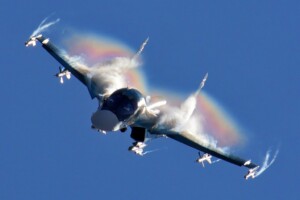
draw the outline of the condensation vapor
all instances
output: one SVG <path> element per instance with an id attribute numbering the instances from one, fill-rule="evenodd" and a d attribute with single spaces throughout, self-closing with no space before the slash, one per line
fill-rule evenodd
<path id="1" fill-rule="evenodd" d="M 171 128 L 175 130 L 176 131 L 182 131 L 185 127 L 186 129 L 186 125 L 192 125 L 187 122 L 191 121 L 197 104 L 197 95 L 199 95 L 200 91 L 203 87 L 207 79 L 207 74 L 202 81 L 199 88 L 196 92 L 192 94 L 183 102 L 179 108 L 172 107 L 169 105 L 165 110 L 164 109 L 160 118 L 160 125 L 165 126 L 170 129 Z M 192 128 L 194 127 L 196 126 L 192 126 Z"/>
<path id="2" fill-rule="evenodd" d="M 81 56 L 70 56 L 67 52 L 60 50 L 59 54 L 66 60 L 71 63 L 73 67 L 88 78 L 93 84 L 90 89 L 92 94 L 110 95 L 112 93 L 117 90 L 128 86 L 127 80 L 124 74 L 129 70 L 134 69 L 140 65 L 138 57 L 139 57 L 148 41 L 148 37 L 134 56 L 130 57 L 116 57 L 108 61 L 95 64 L 93 66 L 89 66 Z M 195 112 L 197 105 L 197 98 L 207 78 L 207 74 L 202 81 L 198 90 L 189 96 L 179 107 L 175 105 L 168 104 L 162 107 L 158 122 L 158 126 L 177 132 L 184 132 L 193 136 L 200 143 L 206 146 L 217 148 L 217 141 L 211 136 L 205 133 L 203 126 L 203 117 L 200 112 Z M 41 23 L 38 27 L 32 34 L 33 37 L 47 30 L 51 26 L 60 21 L 60 19 L 46 23 L 48 17 L 41 22 Z"/>
<path id="3" fill-rule="evenodd" d="M 271 151 L 269 150 L 267 151 L 262 167 L 261 165 L 259 172 L 258 170 L 255 176 L 256 177 L 258 177 L 259 176 L 268 169 L 275 161 L 279 152 L 279 149 L 277 149 L 271 161 L 269 161 L 271 153 Z"/>
<path id="4" fill-rule="evenodd" d="M 198 90 L 189 96 L 179 107 L 168 104 L 161 110 L 162 112 L 159 121 L 158 125 L 164 129 L 168 129 L 172 130 L 176 132 L 184 132 L 194 136 L 198 142 L 206 146 L 217 148 L 217 141 L 211 136 L 205 133 L 202 122 L 204 118 L 199 112 L 195 112 L 197 105 L 197 97 L 200 93 L 200 91 L 204 85 L 207 78 L 207 74 L 202 81 Z M 220 150 L 225 151 L 225 149 L 218 148 Z"/>
<path id="5" fill-rule="evenodd" d="M 122 57 L 118 57 L 109 61 L 95 65 L 90 68 L 89 69 L 88 77 L 90 77 L 93 82 L 97 84 L 97 88 L 101 90 L 99 91 L 95 91 L 98 93 L 106 95 L 106 94 L 110 94 L 116 90 L 122 88 L 127 87 L 128 85 L 126 77 L 124 75 L 125 72 L 129 70 L 133 69 L 139 66 L 139 62 L 136 61 L 138 60 L 134 58 Z"/>
<path id="6" fill-rule="evenodd" d="M 144 155 L 156 152 L 162 149 L 153 149 L 155 150 L 150 150 L 143 153 L 142 155 Z"/>
<path id="7" fill-rule="evenodd" d="M 30 37 L 34 37 L 45 31 L 51 26 L 59 22 L 60 20 L 59 18 L 54 21 L 53 21 L 46 23 L 46 21 L 47 21 L 49 17 L 46 17 L 40 24 L 36 30 L 34 30 Z"/>
<path id="8" fill-rule="evenodd" d="M 87 77 L 93 84 L 91 87 L 92 93 L 95 94 L 108 95 L 119 89 L 130 86 L 129 85 L 127 78 L 129 78 L 124 75 L 130 72 L 130 70 L 134 71 L 138 67 L 141 65 L 140 56 L 147 43 L 149 39 L 148 37 L 142 44 L 137 52 L 132 56 L 122 56 L 113 58 L 109 60 L 103 62 L 99 62 L 91 66 L 85 63 L 84 58 L 79 56 L 74 57 L 70 57 L 65 51 L 64 53 L 65 57 L 70 61 L 74 60 L 73 64 L 76 69 Z"/>
<path id="9" fill-rule="evenodd" d="M 67 60 L 72 63 L 75 69 L 88 77 L 95 85 L 92 87 L 93 93 L 98 94 L 106 95 L 110 94 L 116 90 L 122 88 L 127 87 L 127 80 L 125 76 L 124 78 L 124 73 L 129 70 L 133 69 L 139 66 L 139 62 L 135 59 L 126 57 L 118 57 L 108 61 L 101 63 L 96 64 L 92 66 L 88 66 L 85 62 L 83 58 L 79 56 L 70 56 L 65 52 L 61 52 L 61 55 Z"/>
<path id="10" fill-rule="evenodd" d="M 148 38 L 143 42 L 138 51 L 134 54 L 130 51 L 119 45 L 119 46 L 114 42 L 110 42 L 105 40 L 100 37 L 92 37 L 88 34 L 71 40 L 72 42 L 70 46 L 76 49 L 76 45 L 80 50 L 80 44 L 84 45 L 82 48 L 85 53 L 80 56 L 81 60 L 77 64 L 76 69 L 88 77 L 89 81 L 93 83 L 90 88 L 92 93 L 95 94 L 108 95 L 121 88 L 128 87 L 134 87 L 139 83 L 135 83 L 129 78 L 132 78 L 132 74 L 136 72 L 138 67 L 141 66 L 141 61 L 140 56 L 147 43 L 149 39 Z M 90 58 L 88 54 L 92 54 L 101 56 L 101 52 L 105 56 L 105 47 L 107 47 L 106 53 L 111 54 L 116 52 L 120 53 L 112 56 L 112 57 L 103 58 L 97 61 Z M 83 41 L 82 37 L 86 37 Z M 120 54 L 121 51 L 124 54 Z"/>

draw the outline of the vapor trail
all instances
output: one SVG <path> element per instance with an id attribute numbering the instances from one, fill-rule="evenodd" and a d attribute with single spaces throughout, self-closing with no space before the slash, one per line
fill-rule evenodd
<path id="1" fill-rule="evenodd" d="M 265 157 L 263 164 L 260 169 L 255 175 L 255 177 L 258 177 L 260 175 L 270 167 L 275 161 L 279 152 L 279 149 L 277 149 L 271 161 L 269 163 L 270 155 L 271 150 L 268 150 Z"/>
<path id="2" fill-rule="evenodd" d="M 36 30 L 34 30 L 30 37 L 34 37 L 41 33 L 45 31 L 51 26 L 59 22 L 60 20 L 59 18 L 54 21 L 53 21 L 46 23 L 46 21 L 47 21 L 49 17 L 46 17 L 40 24 Z"/>
<path id="3" fill-rule="evenodd" d="M 136 58 L 138 58 L 147 44 L 149 40 L 149 36 L 142 44 L 139 49 L 137 53 L 133 56 L 132 60 L 136 60 Z"/>
<path id="4" fill-rule="evenodd" d="M 216 159 L 218 160 L 212 161 L 212 164 L 216 163 L 222 160 L 220 159 Z"/>
<path id="5" fill-rule="evenodd" d="M 198 90 L 193 94 L 188 97 L 185 101 L 186 102 L 183 102 L 181 106 L 182 116 L 184 120 L 183 119 L 183 124 L 185 124 L 185 122 L 189 120 L 194 112 L 195 109 L 197 105 L 197 97 L 200 93 L 201 89 L 203 88 L 208 77 L 208 73 L 207 72 L 201 83 Z"/>
<path id="6" fill-rule="evenodd" d="M 142 155 L 144 155 L 155 152 L 161 150 L 159 149 L 153 149 L 155 150 L 150 150 L 143 153 Z"/>

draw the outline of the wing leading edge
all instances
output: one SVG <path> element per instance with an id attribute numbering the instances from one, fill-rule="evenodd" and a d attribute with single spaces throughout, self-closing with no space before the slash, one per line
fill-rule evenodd
<path id="1" fill-rule="evenodd" d="M 41 43 L 43 48 L 51 55 L 68 71 L 74 76 L 82 83 L 86 86 L 89 92 L 92 99 L 96 97 L 102 96 L 101 95 L 97 90 L 98 85 L 92 80 L 91 81 L 90 73 L 90 69 L 85 66 L 79 64 L 78 60 L 74 59 L 58 48 L 48 40 L 50 39 L 45 37 L 41 35 L 38 36 L 30 39 L 29 41 L 32 41 L 37 40 Z"/>
<path id="2" fill-rule="evenodd" d="M 85 76 L 80 72 L 77 70 L 72 66 L 70 58 L 69 58 L 59 49 L 48 40 L 50 39 L 43 37 L 45 36 L 42 36 L 35 38 L 42 43 L 42 47 L 49 53 L 62 65 L 69 71 L 80 81 L 85 85 L 87 85 L 87 81 Z"/>
<path id="3" fill-rule="evenodd" d="M 239 166 L 244 166 L 251 169 L 257 167 L 258 165 L 233 155 L 229 154 L 226 153 L 211 146 L 207 146 L 203 144 L 200 143 L 198 138 L 192 134 L 185 132 L 177 133 L 179 132 L 170 132 L 165 135 L 177 141 L 196 149 L 209 154 L 223 160 L 236 165 Z"/>

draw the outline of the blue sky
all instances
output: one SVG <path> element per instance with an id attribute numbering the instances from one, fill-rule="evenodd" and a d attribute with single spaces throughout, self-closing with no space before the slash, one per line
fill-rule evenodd
<path id="1" fill-rule="evenodd" d="M 110 0 L 74 2 L 44 1 L 12 1 L 4 0 L 0 2 L 1 44 L 1 55 L 0 64 L 2 66 L 1 93 L 0 176 L 0 200 L 31 199 L 190 199 L 208 198 L 213 199 L 296 199 L 299 195 L 299 138 L 300 40 L 299 15 L 300 1 L 281 1 L 277 0 L 249 1 L 140 1 Z M 204 169 L 194 163 L 197 151 L 169 139 L 153 141 L 150 146 L 163 150 L 144 157 L 138 157 L 126 151 L 131 142 L 129 134 L 114 133 L 104 136 L 90 130 L 90 117 L 97 107 L 96 101 L 91 101 L 87 91 L 75 78 L 62 86 L 53 77 L 59 64 L 40 47 L 25 49 L 24 42 L 40 22 L 51 13 L 56 17 L 62 18 L 60 24 L 50 30 L 57 30 L 67 27 L 107 34 L 122 41 L 135 48 L 149 35 L 150 41 L 143 54 L 145 59 L 144 70 L 150 84 L 189 94 L 196 89 L 205 72 L 209 72 L 209 79 L 204 89 L 223 104 L 247 131 L 248 143 L 238 154 L 261 163 L 266 151 L 272 146 L 274 150 L 280 144 L 280 153 L 274 165 L 261 176 L 254 180 L 246 181 L 242 178 L 247 170 L 224 162 L 209 166 Z"/>

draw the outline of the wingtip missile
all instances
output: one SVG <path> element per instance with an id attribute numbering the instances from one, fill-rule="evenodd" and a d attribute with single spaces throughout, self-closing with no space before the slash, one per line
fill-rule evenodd
<path id="1" fill-rule="evenodd" d="M 25 45 L 26 47 L 31 46 L 36 46 L 36 41 L 35 40 L 31 40 L 31 39 L 27 41 L 26 40 Z"/>
<path id="2" fill-rule="evenodd" d="M 253 179 L 256 177 L 257 177 L 257 171 L 259 167 L 260 166 L 256 166 L 256 167 L 249 169 L 247 173 L 244 177 L 247 181 L 250 177 Z"/>
<path id="3" fill-rule="evenodd" d="M 31 46 L 36 46 L 37 39 L 42 37 L 41 33 L 40 35 L 30 37 L 25 43 L 25 45 L 26 47 Z"/>

